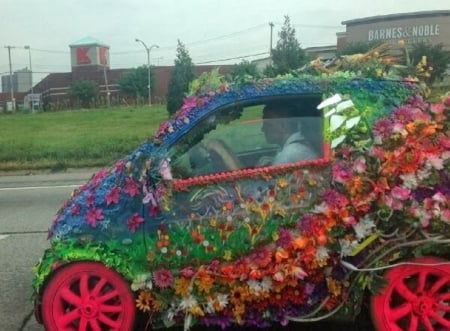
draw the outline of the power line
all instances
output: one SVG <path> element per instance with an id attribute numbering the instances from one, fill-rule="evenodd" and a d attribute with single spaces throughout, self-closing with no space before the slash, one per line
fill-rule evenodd
<path id="1" fill-rule="evenodd" d="M 246 58 L 255 56 L 266 55 L 270 53 L 268 52 L 261 52 L 263 53 L 259 53 L 248 55 L 233 57 L 229 58 L 212 60 L 208 61 L 201 62 L 195 63 L 198 64 L 204 64 L 216 62 L 220 62 L 232 60 Z"/>

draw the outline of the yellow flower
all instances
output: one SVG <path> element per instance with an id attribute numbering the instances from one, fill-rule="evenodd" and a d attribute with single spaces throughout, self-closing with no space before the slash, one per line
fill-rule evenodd
<path id="1" fill-rule="evenodd" d="M 284 178 L 280 178 L 277 183 L 278 187 L 283 188 L 287 187 L 289 184 L 289 182 Z"/>
<path id="2" fill-rule="evenodd" d="M 191 314 L 195 316 L 204 316 L 204 312 L 203 311 L 199 305 L 194 305 L 194 306 L 189 308 L 188 311 Z"/>
<path id="3" fill-rule="evenodd" d="M 187 296 L 190 290 L 189 288 L 190 284 L 190 280 L 183 277 L 182 278 L 178 278 L 175 280 L 175 284 L 174 286 L 175 290 L 175 294 L 183 297 Z"/>
<path id="4" fill-rule="evenodd" d="M 215 218 L 211 218 L 209 221 L 209 225 L 212 227 L 216 227 L 217 223 L 217 220 Z"/>
<path id="5" fill-rule="evenodd" d="M 232 254 L 231 250 L 225 250 L 223 258 L 225 259 L 223 260 L 230 261 L 232 258 Z"/>
<path id="6" fill-rule="evenodd" d="M 145 290 L 143 291 L 141 291 L 137 299 L 136 300 L 136 305 L 138 309 L 144 312 L 149 311 L 150 311 L 151 306 L 152 302 L 152 297 L 150 292 Z"/>

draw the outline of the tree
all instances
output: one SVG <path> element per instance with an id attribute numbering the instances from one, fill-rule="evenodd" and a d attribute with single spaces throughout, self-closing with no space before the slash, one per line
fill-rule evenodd
<path id="1" fill-rule="evenodd" d="M 119 90 L 125 94 L 134 96 L 138 100 L 145 98 L 148 98 L 148 67 L 144 65 L 137 68 L 132 69 L 121 77 L 119 81 Z M 155 86 L 153 85 L 154 77 L 153 72 L 151 70 L 150 74 L 151 86 Z"/>
<path id="2" fill-rule="evenodd" d="M 78 80 L 71 83 L 69 89 L 69 93 L 71 97 L 77 100 L 77 103 L 80 103 L 83 108 L 89 108 L 91 100 L 96 96 L 98 91 L 98 87 L 97 83 L 91 80 Z"/>
<path id="3" fill-rule="evenodd" d="M 448 66 L 450 65 L 450 52 L 445 50 L 442 43 L 434 45 L 422 42 L 422 43 L 415 44 L 410 48 L 405 47 L 405 61 L 407 66 L 413 68 L 418 71 L 417 74 L 425 74 L 431 84 L 436 81 L 441 80 L 444 76 Z"/>
<path id="4" fill-rule="evenodd" d="M 248 78 L 253 78 L 257 79 L 261 76 L 255 64 L 250 62 L 246 60 L 242 60 L 239 64 L 233 66 L 233 68 L 230 73 L 229 75 L 230 77 L 230 81 L 244 81 Z"/>
<path id="5" fill-rule="evenodd" d="M 189 84 L 194 78 L 194 66 L 187 50 L 182 42 L 178 40 L 177 50 L 177 54 L 174 63 L 174 68 L 171 75 L 168 88 L 167 101 L 167 109 L 170 115 L 176 112 L 182 105 L 185 94 L 189 89 Z"/>
<path id="6" fill-rule="evenodd" d="M 284 74 L 292 70 L 296 69 L 300 67 L 307 62 L 306 55 L 295 36 L 295 29 L 291 25 L 289 16 L 285 16 L 284 24 L 281 30 L 278 35 L 279 39 L 277 43 L 276 48 L 272 50 L 272 58 L 274 70 L 275 74 Z"/>

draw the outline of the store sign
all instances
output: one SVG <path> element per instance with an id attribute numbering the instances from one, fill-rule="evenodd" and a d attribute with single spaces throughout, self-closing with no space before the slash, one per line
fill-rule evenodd
<path id="1" fill-rule="evenodd" d="M 91 64 L 92 61 L 91 60 L 88 53 L 90 49 L 89 47 L 80 47 L 76 49 L 76 64 L 78 65 L 87 64 Z"/>
<path id="2" fill-rule="evenodd" d="M 384 40 L 397 39 L 415 39 L 422 40 L 425 38 L 427 38 L 440 35 L 440 24 L 423 24 L 425 25 L 420 25 L 401 27 L 396 26 L 378 29 L 368 30 L 368 41 Z"/>
<path id="3" fill-rule="evenodd" d="M 108 65 L 108 49 L 105 47 L 100 47 L 99 50 L 99 61 L 101 65 Z"/>

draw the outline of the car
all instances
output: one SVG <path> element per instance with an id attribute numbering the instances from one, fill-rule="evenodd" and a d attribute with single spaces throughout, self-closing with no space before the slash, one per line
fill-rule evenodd
<path id="1" fill-rule="evenodd" d="M 235 325 L 267 327 L 275 323 L 308 322 L 329 319 L 355 319 L 363 303 L 370 301 L 373 323 L 378 330 L 450 330 L 450 174 L 450 134 L 449 121 L 450 97 L 434 103 L 425 101 L 421 84 L 410 80 L 372 79 L 339 74 L 314 76 L 300 74 L 244 81 L 233 84 L 223 82 L 206 86 L 187 96 L 180 110 L 161 125 L 153 137 L 109 168 L 98 171 L 86 184 L 75 190 L 58 212 L 49 230 L 50 247 L 36 265 L 33 285 L 36 318 L 49 330 L 132 330 L 138 318 L 143 318 L 147 327 L 156 328 L 183 325 L 185 330 L 196 324 L 226 328 Z"/>

